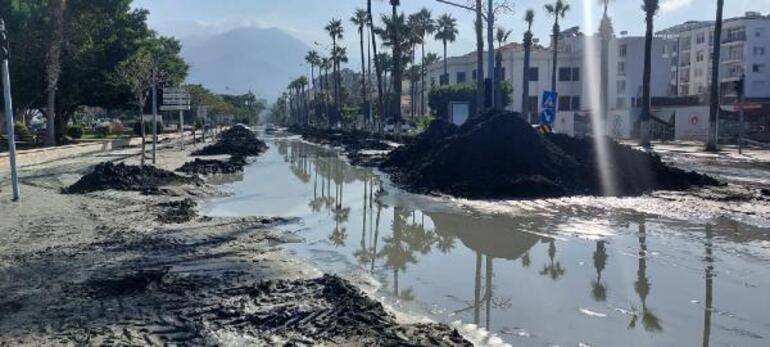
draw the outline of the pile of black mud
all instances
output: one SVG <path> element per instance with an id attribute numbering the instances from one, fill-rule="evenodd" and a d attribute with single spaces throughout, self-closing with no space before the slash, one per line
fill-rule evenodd
<path id="1" fill-rule="evenodd" d="M 334 147 L 340 147 L 344 149 L 345 154 L 353 165 L 368 166 L 376 166 L 386 159 L 385 153 L 366 153 L 373 151 L 389 151 L 394 148 L 384 141 L 401 142 L 405 139 L 397 140 L 391 136 L 381 136 L 362 131 L 324 130 L 326 129 L 290 129 L 296 133 L 301 134 L 304 140 L 318 144 Z"/>
<path id="2" fill-rule="evenodd" d="M 387 312 L 382 304 L 368 297 L 352 284 L 336 276 L 326 275 L 320 278 L 309 280 L 285 280 L 264 282 L 254 287 L 228 292 L 232 295 L 246 295 L 259 304 L 251 315 L 239 319 L 253 324 L 259 330 L 279 335 L 292 341 L 286 345 L 322 344 L 326 342 L 333 345 L 392 346 L 472 346 L 457 331 L 443 324 L 399 324 L 393 315 Z"/>
<path id="3" fill-rule="evenodd" d="M 257 156 L 266 151 L 268 147 L 263 141 L 259 140 L 254 132 L 245 126 L 241 125 L 236 125 L 221 133 L 217 142 L 192 153 L 195 156 L 222 155 L 245 156 Z"/>
<path id="4" fill-rule="evenodd" d="M 232 157 L 227 161 L 219 160 L 195 159 L 194 161 L 186 163 L 174 171 L 185 173 L 191 175 L 205 175 L 232 174 L 242 172 L 247 163 L 244 156 L 237 155 Z"/>
<path id="5" fill-rule="evenodd" d="M 158 221 L 165 224 L 180 224 L 188 222 L 195 218 L 197 215 L 197 204 L 194 200 L 187 198 L 187 199 L 162 203 L 158 205 L 162 210 L 157 216 Z"/>
<path id="6" fill-rule="evenodd" d="M 200 179 L 181 176 L 169 171 L 164 170 L 150 166 L 136 166 L 106 162 L 96 165 L 92 172 L 87 174 L 72 185 L 61 190 L 66 194 L 83 194 L 91 192 L 109 190 L 134 191 L 139 191 L 149 193 L 157 192 L 159 187 L 171 185 L 179 185 L 187 183 L 200 184 Z"/>
<path id="7" fill-rule="evenodd" d="M 614 183 L 610 191 L 605 191 L 598 170 L 597 156 L 592 139 L 581 139 L 560 135 L 541 135 L 515 113 L 497 113 L 485 115 L 458 128 L 437 120 L 410 145 L 395 150 L 380 167 L 391 175 L 393 180 L 411 190 L 422 193 L 442 193 L 460 197 L 497 199 L 506 198 L 539 198 L 587 195 L 637 196 L 656 190 L 684 190 L 692 187 L 720 185 L 715 179 L 693 172 L 688 172 L 665 165 L 657 155 L 643 152 L 608 139 L 608 172 Z"/>

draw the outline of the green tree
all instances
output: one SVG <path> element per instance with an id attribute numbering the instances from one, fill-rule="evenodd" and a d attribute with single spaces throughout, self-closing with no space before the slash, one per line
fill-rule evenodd
<path id="1" fill-rule="evenodd" d="M 362 109 L 368 110 L 368 99 L 367 82 L 366 67 L 364 42 L 365 28 L 369 22 L 368 13 L 365 9 L 357 9 L 354 15 L 350 19 L 353 24 L 357 26 L 360 40 L 361 58 L 361 85 Z M 368 116 L 368 112 L 363 112 Z M 365 121 L 369 121 L 368 117 Z"/>
<path id="2" fill-rule="evenodd" d="M 119 85 L 125 86 L 133 92 L 140 120 L 141 138 L 141 157 L 140 162 L 143 167 L 146 159 L 146 138 L 143 111 L 146 105 L 149 90 L 153 84 L 152 65 L 152 58 L 150 54 L 147 50 L 140 50 L 123 62 L 119 64 L 112 76 L 113 82 Z"/>
<path id="3" fill-rule="evenodd" d="M 65 16 L 67 9 L 67 0 L 49 0 L 50 20 L 50 34 L 48 46 L 46 65 L 46 88 L 47 100 L 46 105 L 47 127 L 47 136 L 45 142 L 47 146 L 56 146 L 55 124 L 56 112 L 56 98 L 57 90 L 61 73 L 61 58 L 65 35 Z"/>
<path id="4" fill-rule="evenodd" d="M 337 19 L 333 19 L 326 25 L 325 29 L 331 38 L 333 44 L 331 53 L 332 63 L 333 84 L 334 92 L 334 99 L 336 107 L 340 108 L 339 91 L 340 80 L 339 71 L 339 57 L 338 40 L 342 40 L 344 33 L 344 29 L 341 20 Z"/>
<path id="5" fill-rule="evenodd" d="M 530 68 L 531 50 L 533 43 L 533 34 L 531 30 L 535 15 L 534 10 L 528 9 L 525 14 L 525 18 L 524 19 L 527 24 L 527 31 L 524 33 L 523 44 L 525 52 L 524 55 L 523 79 L 522 98 L 522 114 L 528 114 L 529 110 L 529 81 L 530 76 L 529 72 Z"/>
<path id="6" fill-rule="evenodd" d="M 385 108 L 382 72 L 383 70 L 382 63 L 379 59 L 379 55 L 377 51 L 377 47 L 376 32 L 373 21 L 372 6 L 372 0 L 367 0 L 367 11 L 372 44 L 372 51 L 374 58 L 375 72 L 377 80 L 378 102 L 378 109 L 380 118 L 384 117 L 385 113 Z M 382 132 L 383 128 L 383 123 L 381 118 L 379 122 L 379 131 Z"/>
<path id="7" fill-rule="evenodd" d="M 651 117 L 650 83 L 651 77 L 651 70 L 652 42 L 653 36 L 654 18 L 659 9 L 659 0 L 643 0 L 642 9 L 645 13 L 646 30 L 645 37 L 644 68 L 643 73 L 642 96 L 641 129 L 640 144 L 646 147 L 650 145 L 650 136 L 649 121 Z"/>
<path id="8" fill-rule="evenodd" d="M 437 28 L 435 36 L 435 40 L 441 40 L 443 45 L 444 77 L 448 83 L 449 76 L 448 75 L 447 48 L 448 43 L 455 42 L 458 34 L 457 23 L 456 19 L 452 17 L 448 14 L 444 14 L 437 19 Z"/>
<path id="9" fill-rule="evenodd" d="M 420 95 L 420 114 L 425 114 L 425 84 L 426 66 L 425 37 L 433 34 L 436 30 L 436 21 L 432 18 L 432 14 L 427 8 L 422 8 L 416 15 L 416 25 L 414 29 L 414 34 L 419 37 L 419 41 L 421 46 L 421 61 L 420 78 L 421 82 Z"/>
<path id="10" fill-rule="evenodd" d="M 314 86 L 315 82 L 315 67 L 319 65 L 320 63 L 320 56 L 317 51 L 313 50 L 310 50 L 305 57 L 305 61 L 310 65 L 311 69 L 311 81 Z"/>

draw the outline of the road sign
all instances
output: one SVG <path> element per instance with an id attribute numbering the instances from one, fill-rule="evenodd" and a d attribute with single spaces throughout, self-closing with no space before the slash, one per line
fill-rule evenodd
<path id="1" fill-rule="evenodd" d="M 190 110 L 191 99 L 190 95 L 186 90 L 179 88 L 163 88 L 163 105 L 159 107 L 161 111 L 186 111 Z"/>
<path id="2" fill-rule="evenodd" d="M 760 103 L 746 102 L 742 102 L 744 103 L 737 102 L 734 106 L 734 111 L 737 112 L 741 110 L 741 109 L 746 110 L 753 110 L 762 109 L 763 105 Z"/>
<path id="3" fill-rule="evenodd" d="M 543 94 L 542 102 L 541 106 L 542 110 L 540 116 L 540 121 L 542 125 L 546 125 L 550 126 L 554 123 L 556 116 L 556 109 L 558 97 L 558 93 L 550 91 L 545 91 Z"/>
<path id="4" fill-rule="evenodd" d="M 160 111 L 187 111 L 191 109 L 189 105 L 164 105 L 160 106 Z"/>

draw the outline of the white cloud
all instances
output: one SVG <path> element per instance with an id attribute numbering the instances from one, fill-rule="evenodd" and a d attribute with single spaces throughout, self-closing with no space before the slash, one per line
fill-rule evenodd
<path id="1" fill-rule="evenodd" d="M 694 0 L 664 0 L 661 4 L 661 11 L 665 13 L 675 12 L 684 8 L 687 8 L 691 6 Z"/>

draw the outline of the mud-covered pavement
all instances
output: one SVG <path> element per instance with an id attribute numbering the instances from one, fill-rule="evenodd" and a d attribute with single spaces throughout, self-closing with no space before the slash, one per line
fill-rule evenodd
<path id="1" fill-rule="evenodd" d="M 109 161 L 137 165 L 136 150 L 129 150 L 69 159 L 22 169 L 21 174 L 23 201 L 11 204 L 7 196 L 7 178 L 1 173 L 0 231 L 0 345 L 27 346 L 66 345 L 315 345 L 319 344 L 336 345 L 390 345 L 411 342 L 428 345 L 462 345 L 467 343 L 453 330 L 440 324 L 401 324 L 391 312 L 346 281 L 332 276 L 320 277 L 320 272 L 286 255 L 279 245 L 298 240 L 288 232 L 277 230 L 287 219 L 257 217 L 213 218 L 191 213 L 194 204 L 220 194 L 216 186 L 199 183 L 197 179 L 162 187 L 152 195 L 135 192 L 109 190 L 82 194 L 61 194 L 60 190 L 75 182 L 99 163 Z M 189 152 L 168 148 L 158 152 L 159 167 L 170 171 L 190 160 Z"/>

